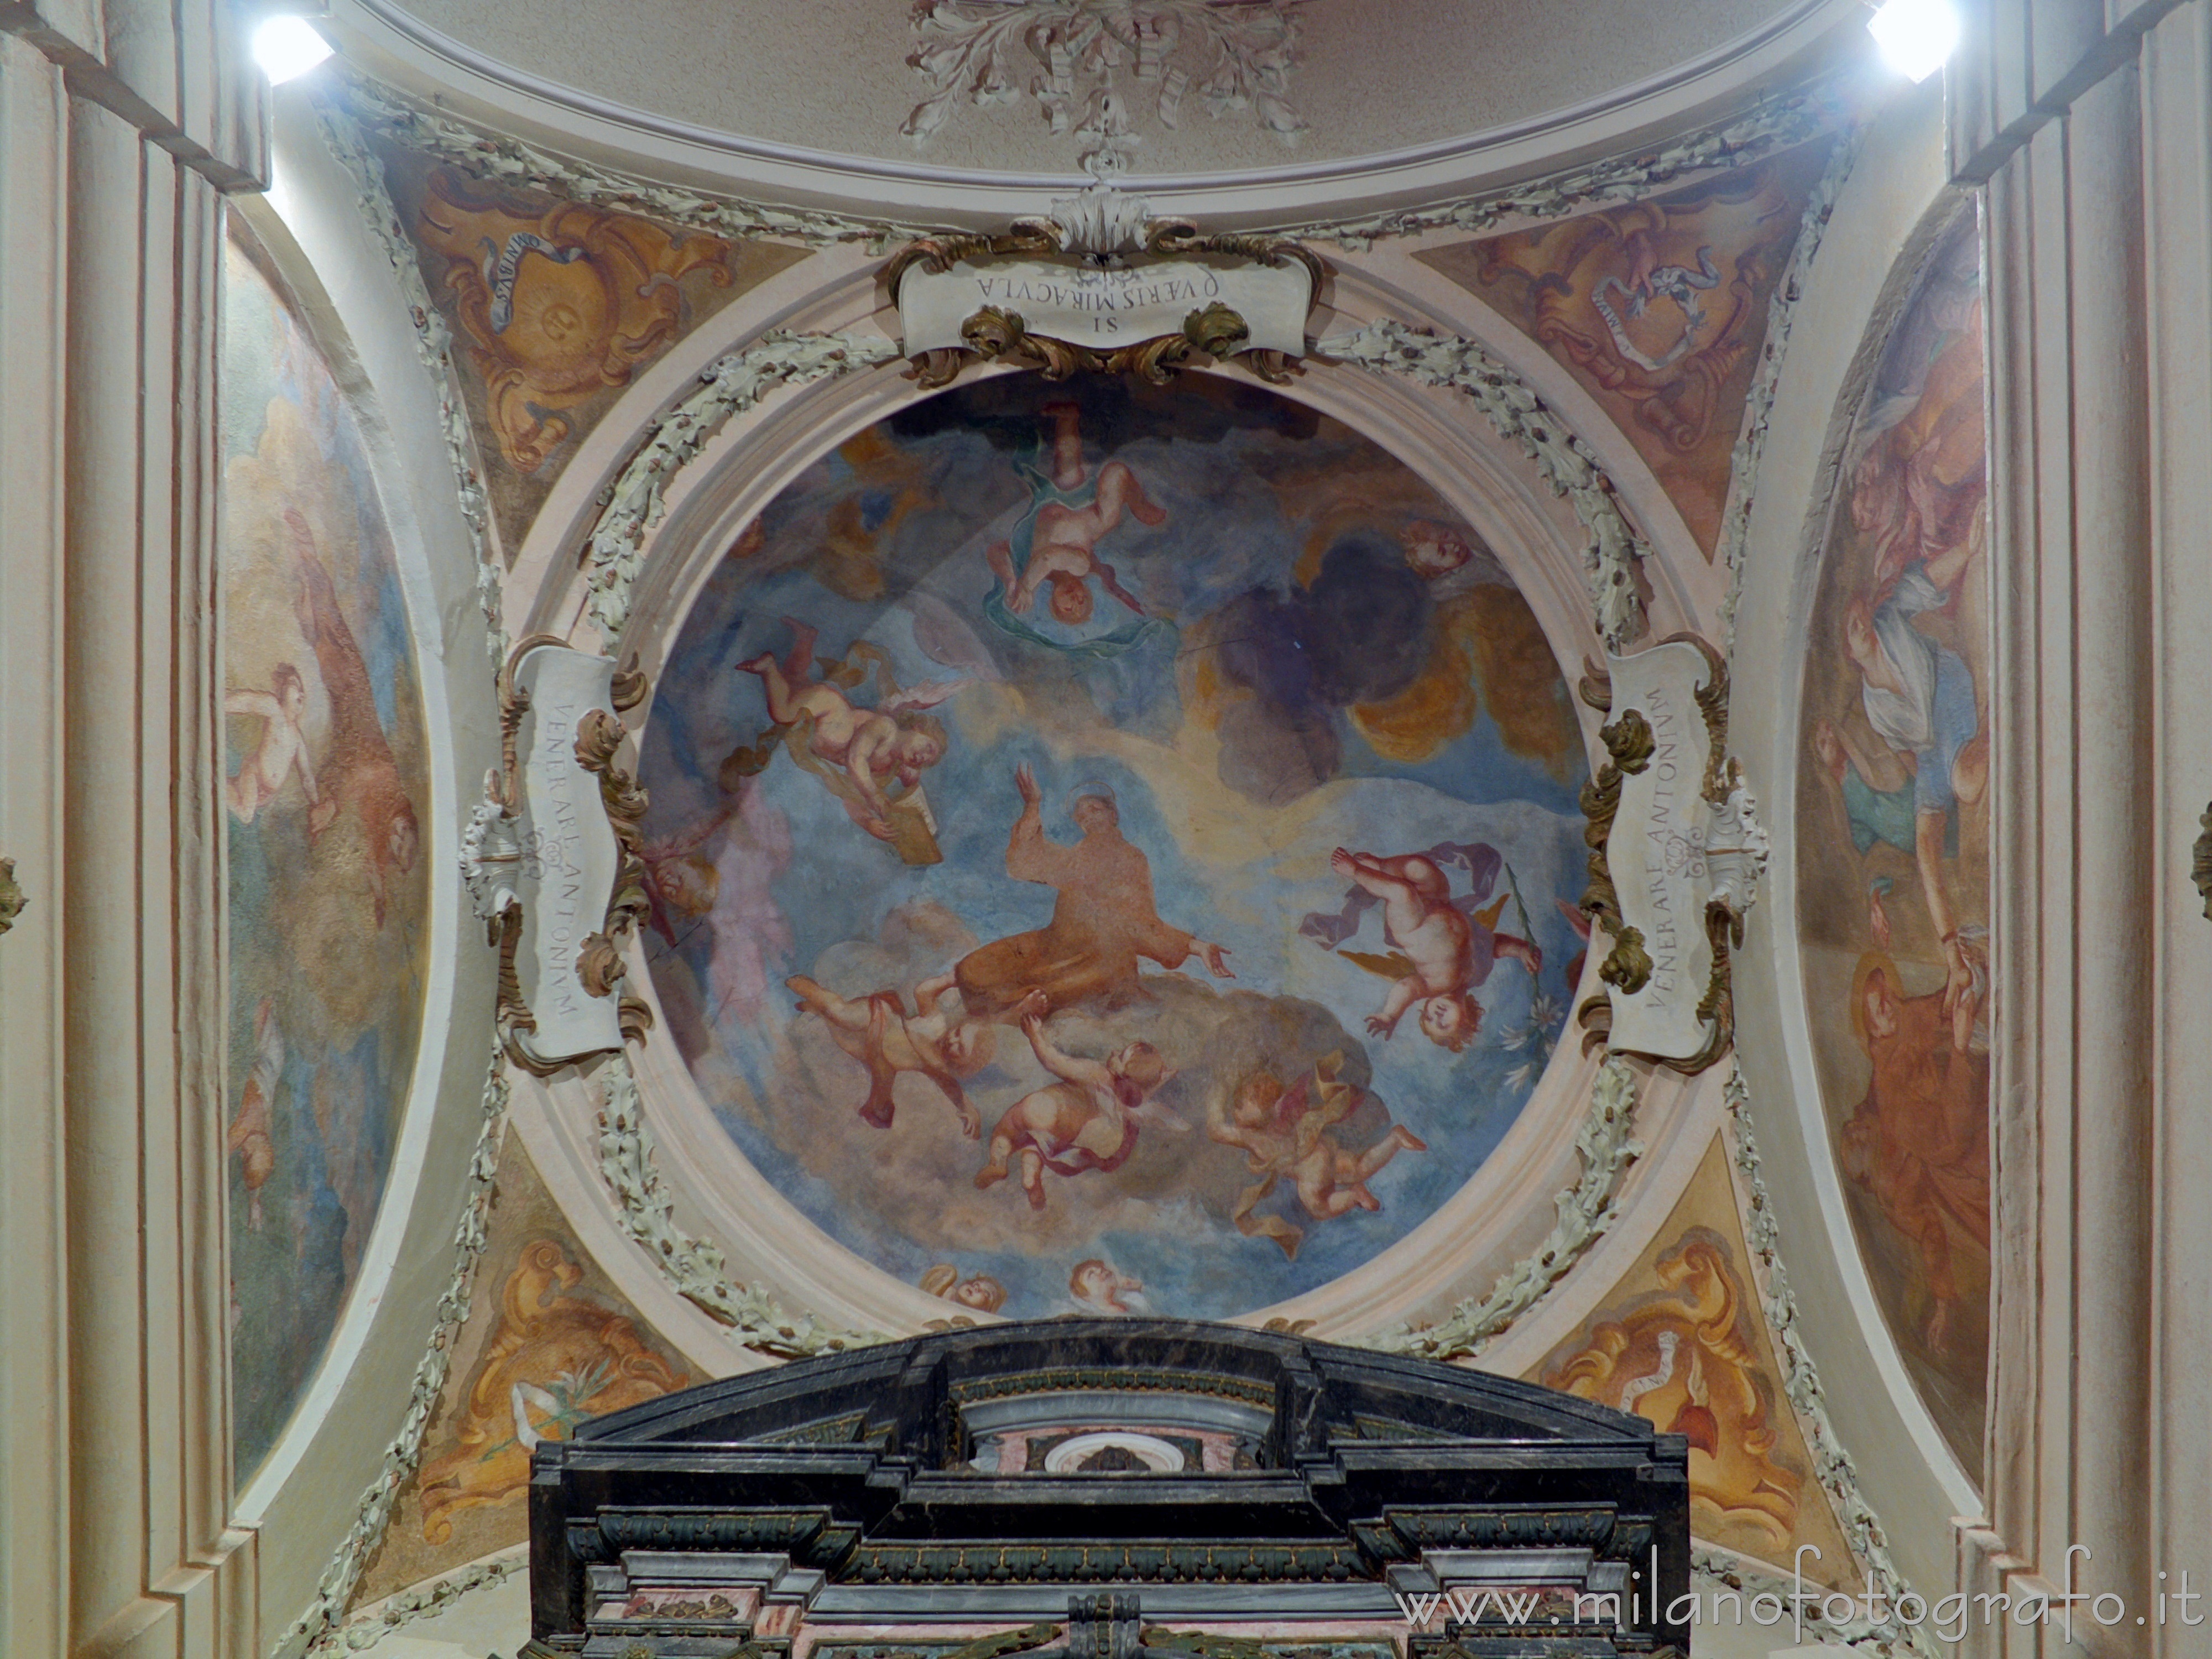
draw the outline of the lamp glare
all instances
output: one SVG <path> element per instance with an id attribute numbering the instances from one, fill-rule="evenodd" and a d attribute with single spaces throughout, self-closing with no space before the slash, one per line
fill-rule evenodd
<path id="1" fill-rule="evenodd" d="M 1948 0 L 1884 0 L 1867 25 L 1889 68 L 1917 83 L 1942 66 L 1960 42 L 1961 27 L 1958 15 Z"/>
<path id="2" fill-rule="evenodd" d="M 282 84 L 310 71 L 332 55 L 332 47 L 312 25 L 301 17 L 287 13 L 270 16 L 257 28 L 252 42 L 252 54 L 272 86 Z"/>

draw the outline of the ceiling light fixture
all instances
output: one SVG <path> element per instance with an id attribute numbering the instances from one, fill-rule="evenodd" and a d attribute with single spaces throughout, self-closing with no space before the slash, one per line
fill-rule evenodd
<path id="1" fill-rule="evenodd" d="M 252 41 L 252 55 L 273 87 L 309 72 L 333 54 L 333 48 L 306 19 L 289 13 L 269 15 L 256 30 Z"/>
<path id="2" fill-rule="evenodd" d="M 1959 44 L 1962 28 L 1959 16 L 1949 0 L 1886 0 L 1875 10 L 1867 26 L 1888 67 L 1917 83 L 1942 67 Z"/>

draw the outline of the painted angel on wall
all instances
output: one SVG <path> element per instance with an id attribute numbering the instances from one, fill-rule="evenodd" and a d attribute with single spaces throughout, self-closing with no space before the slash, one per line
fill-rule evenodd
<path id="1" fill-rule="evenodd" d="M 319 788 L 307 820 L 311 841 L 319 838 L 350 810 L 360 823 L 365 850 L 364 862 L 377 927 L 385 921 L 387 883 L 393 874 L 410 872 L 420 850 L 417 819 L 379 713 L 368 664 L 339 607 L 332 579 L 319 556 L 306 519 L 295 508 L 284 514 L 302 585 L 296 611 L 301 626 L 313 647 L 331 709 L 331 736 L 319 770 Z"/>
<path id="2" fill-rule="evenodd" d="M 1278 1214 L 1261 1212 L 1259 1207 L 1284 1180 L 1291 1181 L 1308 1216 L 1317 1221 L 1336 1218 L 1354 1210 L 1377 1211 L 1382 1206 L 1366 1183 L 1401 1152 L 1425 1152 L 1426 1144 L 1403 1124 L 1394 1122 L 1378 1140 L 1356 1152 L 1342 1147 L 1334 1131 L 1363 1103 L 1365 1091 L 1340 1077 L 1345 1056 L 1340 1050 L 1323 1057 L 1303 1077 L 1286 1087 L 1274 1073 L 1263 1068 L 1243 1078 L 1225 1103 L 1218 1096 L 1208 1109 L 1208 1137 L 1245 1152 L 1249 1172 L 1261 1178 L 1241 1192 L 1231 1218 L 1243 1235 L 1273 1239 L 1288 1259 L 1295 1259 L 1305 1230 Z"/>
<path id="3" fill-rule="evenodd" d="M 799 765 L 822 780 L 860 828 L 893 846 L 905 863 L 918 865 L 939 863 L 934 823 L 921 788 L 921 774 L 945 758 L 949 741 L 940 720 L 925 712 L 941 704 L 969 681 L 959 678 L 902 689 L 896 683 L 888 655 L 866 641 L 854 642 L 843 661 L 823 660 L 816 674 L 816 628 L 787 617 L 793 643 L 783 659 L 764 652 L 738 665 L 740 670 L 760 677 L 772 725 L 753 745 L 738 748 L 724 763 L 722 781 L 727 788 L 767 768 L 780 741 Z M 874 669 L 878 696 L 873 708 L 855 706 L 848 695 L 868 673 L 866 665 Z"/>
<path id="4" fill-rule="evenodd" d="M 1480 909 L 1504 866 L 1501 854 L 1487 843 L 1441 843 L 1421 854 L 1384 856 L 1338 848 L 1331 856 L 1331 868 L 1354 884 L 1340 914 L 1310 913 L 1301 922 L 1300 933 L 1394 981 L 1381 1010 L 1366 1021 L 1370 1034 L 1388 1038 L 1407 1011 L 1419 1003 L 1420 1028 L 1431 1041 L 1457 1054 L 1471 1042 L 1480 1028 L 1483 1011 L 1473 994 L 1501 957 L 1519 961 L 1534 978 L 1541 969 L 1541 951 L 1532 940 L 1495 930 L 1510 892 Z M 1340 950 L 1356 934 L 1366 912 L 1381 905 L 1387 957 Z M 1447 868 L 1466 869 L 1473 884 L 1469 894 L 1454 897 Z"/>
<path id="5" fill-rule="evenodd" d="M 1152 501 L 1127 464 L 1108 460 L 1091 478 L 1085 465 L 1076 404 L 1055 401 L 1041 412 L 1054 422 L 1051 437 L 1041 441 L 1036 459 L 1015 463 L 1031 490 L 1031 504 L 1006 540 L 993 543 L 985 554 L 996 580 L 982 605 L 986 617 L 1006 633 L 1055 649 L 1102 655 L 1128 649 L 1152 627 L 1139 599 L 1121 585 L 1113 567 L 1097 556 L 1097 544 L 1124 522 L 1125 514 L 1150 527 L 1165 522 L 1167 511 Z M 1081 638 L 1049 636 L 1028 622 L 1042 596 L 1046 615 L 1066 629 L 1081 629 L 1091 622 L 1096 604 L 1090 583 L 1094 578 L 1104 592 L 1135 615 L 1133 619 L 1099 635 Z"/>

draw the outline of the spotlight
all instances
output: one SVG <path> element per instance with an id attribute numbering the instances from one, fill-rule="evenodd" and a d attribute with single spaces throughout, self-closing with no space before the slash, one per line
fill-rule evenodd
<path id="1" fill-rule="evenodd" d="M 333 49 L 315 28 L 302 17 L 287 13 L 269 15 L 256 30 L 252 43 L 252 54 L 273 87 L 309 72 L 331 56 Z"/>
<path id="2" fill-rule="evenodd" d="M 1942 67 L 1959 43 L 1961 29 L 1960 19 L 1949 0 L 1884 0 L 1867 25 L 1889 68 L 1918 83 Z"/>

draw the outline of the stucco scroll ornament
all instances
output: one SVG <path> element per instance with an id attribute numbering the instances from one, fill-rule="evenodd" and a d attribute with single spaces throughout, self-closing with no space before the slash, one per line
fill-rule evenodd
<path id="1" fill-rule="evenodd" d="M 2201 834 L 2193 845 L 2192 878 L 2204 902 L 2204 913 L 2208 920 L 2212 920 L 2212 805 L 2209 805 L 2200 820 Z M 6 895 L 4 888 L 0 888 L 0 906 L 4 906 Z M 4 914 L 0 914 L 0 931 L 4 931 Z M 12 866 L 0 865 L 0 875 Z"/>
<path id="2" fill-rule="evenodd" d="M 1040 370 L 1050 380 L 1084 372 L 1135 374 L 1156 385 L 1196 362 L 1237 362 L 1272 383 L 1287 380 L 1305 349 L 1306 324 L 1326 274 L 1317 258 L 1297 245 L 1256 236 L 1203 235 L 1188 220 L 1145 220 L 1137 249 L 1123 253 L 1132 227 L 1102 198 L 1085 197 L 1054 205 L 1069 210 L 1068 221 L 1024 219 L 999 235 L 957 235 L 920 240 L 900 251 L 884 267 L 884 283 L 897 307 L 911 374 L 926 389 L 948 385 L 971 362 L 995 361 Z"/>
<path id="3" fill-rule="evenodd" d="M 0 934 L 6 934 L 26 906 L 27 901 L 15 878 L 15 861 L 11 859 L 0 859 Z"/>
<path id="4" fill-rule="evenodd" d="M 1707 641 L 1680 634 L 1631 657 L 1608 654 L 1608 670 L 1591 669 L 1581 685 L 1583 700 L 1613 717 L 1601 731 L 1608 757 L 1583 793 L 1590 881 L 1581 907 L 1613 940 L 1599 971 L 1607 988 L 1577 1010 L 1587 1039 L 1692 1074 L 1726 1054 L 1734 1039 L 1729 952 L 1743 941 L 1743 916 L 1753 902 L 1768 861 L 1768 839 L 1738 763 L 1726 757 L 1728 677 L 1724 661 Z"/>
<path id="5" fill-rule="evenodd" d="M 497 1015 L 502 1046 L 514 1063 L 542 1077 L 584 1057 L 619 1049 L 625 1040 L 641 1040 L 651 1018 L 643 1001 L 618 994 L 624 968 L 618 942 L 648 908 L 639 842 L 647 794 L 614 760 L 627 733 L 618 716 L 644 700 L 645 681 L 605 658 L 573 650 L 555 637 L 538 635 L 517 646 L 500 677 L 503 755 L 464 835 L 460 869 L 475 911 L 501 955 Z"/>
<path id="6" fill-rule="evenodd" d="M 1097 176 L 1127 170 L 1142 141 L 1132 126 L 1129 94 L 1140 89 L 1164 127 L 1177 128 L 1185 99 L 1193 95 L 1213 116 L 1249 108 L 1265 130 L 1289 143 L 1307 125 L 1289 100 L 1291 78 L 1298 57 L 1302 0 L 916 0 L 912 15 L 917 45 L 906 61 L 927 80 L 932 94 L 914 109 L 901 130 L 918 144 L 927 143 L 963 100 L 981 107 L 1033 99 L 1054 134 L 1073 134 L 1083 168 Z"/>

